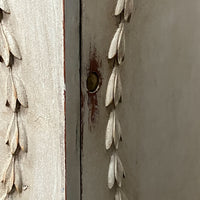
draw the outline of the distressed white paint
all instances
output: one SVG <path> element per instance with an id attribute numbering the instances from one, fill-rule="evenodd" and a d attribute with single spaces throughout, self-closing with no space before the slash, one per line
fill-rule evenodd
<path id="1" fill-rule="evenodd" d="M 19 45 L 22 57 L 22 61 L 16 61 L 12 72 L 17 75 L 22 79 L 26 89 L 29 105 L 28 109 L 22 109 L 22 119 L 26 128 L 28 139 L 28 151 L 26 155 L 21 155 L 20 160 L 20 164 L 22 169 L 23 183 L 28 186 L 27 190 L 23 192 L 20 196 L 17 195 L 13 198 L 27 200 L 58 199 L 63 200 L 65 195 L 64 144 L 64 128 L 65 124 L 64 117 L 64 70 L 63 13 L 63 0 L 49 1 L 41 1 L 37 0 L 31 1 L 17 1 L 9 0 L 8 3 L 11 13 L 9 16 L 5 16 L 5 25 L 15 37 Z M 8 69 L 1 64 L 0 83 L 0 90 L 1 94 L 0 103 L 0 125 L 0 151 L 1 155 L 0 160 L 0 171 L 3 167 L 3 164 L 7 158 L 8 154 L 8 149 L 4 144 L 4 138 L 6 133 L 6 129 L 12 115 L 9 109 L 5 107 L 6 92 L 5 88 L 6 78 L 8 74 Z M 0 194 L 3 193 L 1 188 Z"/>

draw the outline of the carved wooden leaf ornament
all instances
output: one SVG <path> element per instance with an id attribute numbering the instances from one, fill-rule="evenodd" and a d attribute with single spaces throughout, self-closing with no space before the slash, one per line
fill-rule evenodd
<path id="1" fill-rule="evenodd" d="M 113 137 L 116 150 L 117 148 L 118 150 L 120 139 L 122 138 L 122 134 L 121 127 L 120 123 L 116 116 L 115 117 L 115 132 L 113 133 Z"/>
<path id="2" fill-rule="evenodd" d="M 106 135 L 105 142 L 106 150 L 110 149 L 110 148 L 112 144 L 114 139 L 115 148 L 118 149 L 120 138 L 121 140 L 121 126 L 119 120 L 117 118 L 115 110 L 113 110 L 110 114 L 110 115 L 107 126 L 106 131 Z"/>
<path id="3" fill-rule="evenodd" d="M 8 144 L 10 140 L 10 136 L 12 135 L 12 132 L 14 132 L 15 122 L 15 117 L 16 113 L 13 113 L 11 120 L 7 129 L 6 138 L 5 139 L 5 143 Z"/>
<path id="4" fill-rule="evenodd" d="M 122 200 L 122 196 L 120 191 L 119 188 L 116 192 L 115 196 L 115 200 Z"/>
<path id="5" fill-rule="evenodd" d="M 9 8 L 6 0 L 0 0 L 0 9 L 4 11 L 4 12 L 9 14 L 10 13 L 10 9 Z"/>
<path id="6" fill-rule="evenodd" d="M 11 153 L 14 154 L 16 151 L 18 146 L 19 140 L 19 133 L 18 126 L 17 117 L 15 117 L 15 120 L 14 133 L 12 136 L 12 138 L 10 144 Z"/>
<path id="7" fill-rule="evenodd" d="M 22 151 L 27 152 L 28 148 L 28 144 L 27 139 L 25 128 L 24 128 L 22 120 L 20 115 L 18 115 L 18 120 L 19 134 L 19 145 L 22 150 Z"/>
<path id="8" fill-rule="evenodd" d="M 116 153 L 115 158 L 115 178 L 119 187 L 121 187 L 122 183 L 122 180 L 124 176 L 125 178 L 125 173 L 123 165 L 118 155 Z"/>
<path id="9" fill-rule="evenodd" d="M 114 98 L 114 91 L 115 79 L 116 75 L 117 67 L 114 67 L 108 83 L 106 95 L 105 104 L 106 108 L 108 106 L 113 102 Z"/>
<path id="10" fill-rule="evenodd" d="M 115 179 L 115 152 L 111 157 L 109 165 L 108 176 L 108 188 L 111 189 L 112 189 L 113 185 L 114 187 Z"/>
<path id="11" fill-rule="evenodd" d="M 25 88 L 23 83 L 18 77 L 14 76 L 12 77 L 11 73 L 8 77 L 7 82 L 7 96 L 8 102 L 13 111 L 17 110 L 16 109 L 16 105 L 17 101 L 18 100 L 21 105 L 26 108 L 28 107 L 28 101 Z"/>
<path id="12" fill-rule="evenodd" d="M 121 15 L 117 19 L 120 20 L 119 25 L 113 37 L 109 48 L 108 55 L 108 59 L 114 59 L 113 64 L 114 67 L 112 71 L 111 75 L 109 79 L 106 93 L 105 104 L 106 107 L 113 105 L 113 109 L 110 114 L 106 130 L 105 142 L 106 150 L 110 149 L 114 142 L 113 150 L 114 149 L 110 160 L 108 174 L 108 185 L 109 189 L 112 189 L 116 181 L 116 187 L 115 200 L 127 200 L 127 198 L 120 188 L 121 188 L 122 184 L 122 180 L 125 176 L 125 171 L 122 163 L 117 153 L 119 146 L 120 141 L 122 138 L 122 133 L 121 126 L 116 114 L 116 108 L 117 108 L 122 96 L 122 84 L 120 74 L 120 66 L 124 60 L 125 54 L 125 24 L 130 21 L 131 15 L 133 11 L 134 4 L 133 0 L 116 0 L 117 2 L 115 9 L 115 16 Z"/>
<path id="13" fill-rule="evenodd" d="M 7 99 L 6 106 L 9 106 L 11 109 L 13 114 L 10 122 L 8 126 L 6 135 L 5 139 L 5 143 L 9 146 L 10 150 L 10 157 L 4 169 L 2 174 L 1 181 L 6 192 L 0 197 L 0 200 L 6 200 L 11 197 L 13 200 L 12 194 L 16 191 L 21 194 L 22 190 L 22 179 L 19 162 L 17 161 L 19 154 L 20 150 L 27 151 L 27 139 L 25 129 L 24 129 L 20 115 L 22 106 L 26 108 L 28 107 L 28 102 L 25 88 L 23 82 L 17 77 L 13 75 L 13 66 L 15 58 L 21 59 L 21 54 L 17 43 L 13 35 L 9 31 L 6 27 L 3 22 L 3 18 L 4 16 L 2 12 L 11 13 L 7 4 L 7 0 L 0 0 L 0 12 L 1 16 L 0 27 L 0 57 L 2 62 L 2 59 L 4 63 L 9 69 L 9 74 L 7 78 L 6 88 L 7 92 Z"/>
<path id="14" fill-rule="evenodd" d="M 10 35 L 10 33 L 6 27 L 4 26 L 3 25 L 3 29 L 7 42 L 8 42 L 8 46 L 10 51 L 16 58 L 20 59 L 22 58 L 21 55 L 18 45 L 15 39 L 11 33 Z"/>
<path id="15" fill-rule="evenodd" d="M 15 112 L 16 108 L 17 100 L 17 94 L 13 79 L 11 72 L 8 76 L 7 81 L 7 100 L 13 112 Z"/>
<path id="16" fill-rule="evenodd" d="M 10 56 L 9 47 L 5 36 L 3 30 L 2 25 L 0 25 L 0 55 L 2 58 L 6 66 L 8 66 L 10 61 Z"/>
<path id="17" fill-rule="evenodd" d="M 114 83 L 114 87 L 113 90 L 114 88 L 113 94 L 114 92 L 114 103 L 116 107 L 120 101 L 120 100 L 122 96 L 122 85 L 121 81 L 119 68 L 117 66 L 116 70 Z"/>
<path id="18" fill-rule="evenodd" d="M 110 149 L 111 146 L 113 141 L 113 135 L 115 131 L 115 111 L 112 111 L 110 114 L 110 115 L 107 126 L 106 133 L 105 146 L 106 144 L 106 150 Z"/>
<path id="19" fill-rule="evenodd" d="M 125 193 L 121 191 L 123 190 L 117 189 L 115 195 L 115 200 L 128 200 L 125 194 L 123 194 Z"/>
<path id="20" fill-rule="evenodd" d="M 127 21 L 129 21 L 131 17 L 134 7 L 134 3 L 133 0 L 125 0 L 124 16 L 124 19 Z"/>
<path id="21" fill-rule="evenodd" d="M 15 167 L 15 179 L 14 184 L 16 189 L 18 193 L 21 193 L 22 191 L 22 181 L 21 172 L 19 168 L 19 164 L 20 163 L 16 162 Z"/>
<path id="22" fill-rule="evenodd" d="M 4 183 L 7 181 L 9 174 L 9 173 L 11 170 L 13 158 L 11 155 L 7 162 L 4 168 L 1 178 L 1 182 Z"/>
<path id="23" fill-rule="evenodd" d="M 10 177 L 8 179 L 6 183 L 7 193 L 10 193 L 12 189 L 14 184 L 15 174 L 15 162 L 13 157 L 11 167 L 11 172 L 9 173 Z"/>
<path id="24" fill-rule="evenodd" d="M 121 29 L 118 42 L 117 51 L 118 64 L 120 65 L 123 61 L 125 56 L 125 34 L 124 27 L 124 23 L 122 23 L 121 26 L 122 26 Z"/>
<path id="25" fill-rule="evenodd" d="M 117 3 L 115 10 L 115 16 L 120 15 L 118 14 L 122 14 L 121 13 L 124 9 L 125 4 L 125 0 L 118 0 Z"/>
<path id="26" fill-rule="evenodd" d="M 110 45 L 110 48 L 108 54 L 108 59 L 110 59 L 114 58 L 117 53 L 118 42 L 121 30 L 121 26 L 119 26 L 116 31 Z"/>
<path id="27" fill-rule="evenodd" d="M 121 22 L 111 42 L 110 49 L 109 48 L 108 58 L 110 59 L 114 58 L 117 54 L 118 59 L 117 59 L 119 64 L 121 64 L 124 58 L 125 50 L 125 39 L 124 26 L 124 22 Z"/>
<path id="28" fill-rule="evenodd" d="M 14 76 L 13 78 L 14 78 L 15 87 L 16 87 L 17 98 L 21 105 L 26 108 L 28 107 L 28 101 L 26 91 L 23 83 L 22 80 L 21 81 L 18 77 Z"/>

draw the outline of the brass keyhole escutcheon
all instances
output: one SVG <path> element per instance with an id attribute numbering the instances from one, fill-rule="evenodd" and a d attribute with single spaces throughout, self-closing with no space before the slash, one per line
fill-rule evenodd
<path id="1" fill-rule="evenodd" d="M 99 77 L 97 73 L 95 72 L 90 72 L 87 79 L 87 90 L 91 93 L 93 93 L 97 91 L 99 87 Z"/>

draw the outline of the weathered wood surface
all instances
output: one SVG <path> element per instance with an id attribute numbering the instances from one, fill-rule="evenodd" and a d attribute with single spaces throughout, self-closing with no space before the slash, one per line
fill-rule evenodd
<path id="1" fill-rule="evenodd" d="M 200 39 L 199 0 L 186 1 L 170 0 L 136 0 L 136 14 L 126 30 L 126 50 L 125 63 L 121 74 L 123 89 L 123 96 L 122 103 L 119 107 L 119 118 L 122 124 L 123 140 L 119 151 L 126 171 L 126 179 L 123 186 L 129 199 L 150 200 L 161 199 L 186 200 L 190 199 L 198 200 L 200 195 L 199 189 L 200 179 L 199 175 L 200 163 L 199 155 L 200 151 L 200 129 L 199 125 L 200 115 L 200 78 L 200 61 L 199 57 L 200 49 L 198 43 Z M 116 22 L 113 14 L 116 1 L 105 1 L 83 0 L 82 37 L 82 98 L 83 104 L 82 108 L 83 146 L 82 154 L 83 184 L 82 200 L 108 200 L 113 199 L 114 190 L 109 191 L 107 187 L 107 181 L 108 165 L 110 157 L 106 151 L 104 143 L 108 114 L 104 105 L 105 101 L 106 88 L 111 71 L 106 59 L 110 43 L 116 28 Z M 87 73 L 92 70 L 99 71 L 102 80 L 102 84 L 97 94 L 88 94 L 86 87 Z"/>
<path id="2" fill-rule="evenodd" d="M 35 200 L 52 199 L 65 199 L 65 166 L 64 161 L 65 151 L 64 138 L 65 132 L 64 128 L 65 126 L 64 101 L 65 103 L 64 92 L 65 88 L 64 83 L 64 60 L 63 5 L 63 1 L 59 0 L 51 1 L 41 1 L 37 0 L 31 1 L 17 1 L 9 0 L 8 3 L 11 11 L 10 15 L 5 16 L 5 23 L 16 39 L 20 48 L 22 56 L 22 61 L 16 61 L 12 72 L 19 75 L 24 82 L 27 93 L 29 104 L 28 109 L 22 111 L 22 117 L 25 125 L 28 138 L 28 153 L 24 156 L 20 156 L 20 163 L 22 168 L 23 184 L 28 186 L 27 190 L 20 195 L 14 195 L 13 199 Z M 11 113 L 9 109 L 5 107 L 6 94 L 5 85 L 8 69 L 0 63 L 1 72 L 0 75 L 0 93 L 1 91 L 0 106 L 0 169 L 1 173 L 5 162 L 8 157 L 8 149 L 4 143 L 4 139 L 7 127 L 11 117 Z M 0 195 L 4 192 L 1 187 Z"/>

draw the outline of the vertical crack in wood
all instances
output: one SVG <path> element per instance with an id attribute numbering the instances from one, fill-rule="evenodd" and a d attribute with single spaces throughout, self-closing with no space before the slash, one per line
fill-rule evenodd
<path id="1" fill-rule="evenodd" d="M 4 14 L 9 14 L 10 10 L 6 0 L 0 0 L 0 56 L 3 63 L 8 69 L 9 73 L 8 74 L 6 86 L 7 92 L 7 97 L 6 106 L 10 107 L 13 114 L 10 122 L 8 126 L 6 135 L 5 140 L 6 145 L 8 145 L 10 150 L 9 157 L 2 174 L 1 181 L 3 185 L 5 192 L 1 198 L 0 196 L 0 200 L 6 200 L 10 196 L 11 196 L 16 192 L 21 193 L 23 188 L 23 184 L 22 175 L 19 162 L 19 154 L 22 152 L 26 153 L 28 150 L 28 144 L 26 132 L 23 123 L 21 116 L 21 111 L 22 107 L 28 108 L 28 101 L 25 88 L 23 83 L 21 79 L 14 74 L 12 68 L 14 64 L 14 60 L 17 59 L 21 60 L 22 59 L 19 47 L 13 35 L 9 31 L 6 26 L 3 22 L 3 18 Z"/>
<path id="2" fill-rule="evenodd" d="M 125 172 L 123 164 L 118 154 L 119 142 L 122 141 L 122 132 L 120 122 L 117 116 L 117 109 L 116 109 L 121 101 L 122 95 L 122 87 L 121 80 L 120 76 L 121 66 L 124 60 L 125 54 L 125 25 L 130 21 L 132 13 L 134 9 L 134 4 L 133 0 L 118 0 L 115 9 L 115 17 L 120 18 L 118 27 L 112 39 L 108 53 L 108 59 L 113 61 L 113 69 L 110 77 L 108 83 L 106 94 L 105 102 L 105 106 L 111 110 L 106 130 L 105 143 L 106 150 L 113 149 L 109 165 L 108 174 L 108 188 L 111 189 L 115 186 L 116 190 L 115 195 L 115 200 L 128 200 L 125 194 L 122 190 L 122 179 L 125 178 Z"/>

